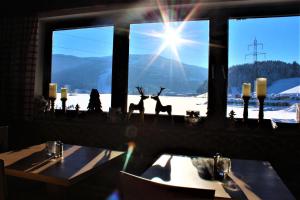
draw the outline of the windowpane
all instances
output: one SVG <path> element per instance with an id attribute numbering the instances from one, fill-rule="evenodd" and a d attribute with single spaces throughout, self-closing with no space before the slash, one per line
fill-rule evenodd
<path id="1" fill-rule="evenodd" d="M 296 116 L 296 103 L 300 103 L 300 17 L 278 17 L 276 18 L 267 18 L 239 20 L 234 19 L 229 21 L 229 76 L 227 113 L 234 110 L 239 118 L 243 118 L 243 102 L 241 98 L 242 88 L 242 83 L 251 83 L 251 96 L 249 110 L 249 118 L 258 118 L 258 105 L 256 96 L 255 83 L 256 78 L 261 77 L 267 78 L 267 96 L 265 100 L 265 104 L 264 115 L 266 119 L 274 118 L 277 119 L 283 119 L 291 122 L 295 120 Z"/>
<path id="2" fill-rule="evenodd" d="M 67 87 L 69 92 L 68 96 L 67 105 L 70 109 L 75 109 L 76 104 L 79 104 L 81 110 L 87 110 L 91 89 L 97 89 L 99 93 L 103 111 L 108 111 L 111 103 L 111 87 L 112 65 L 113 33 L 113 27 L 104 27 L 86 28 L 65 30 L 53 31 L 52 63 L 51 82 L 58 83 L 58 94 L 56 102 L 56 107 L 61 108 L 60 93 L 60 87 Z"/>
<path id="3" fill-rule="evenodd" d="M 205 116 L 207 109 L 207 87 L 208 65 L 209 21 L 191 21 L 187 22 L 172 22 L 165 25 L 162 23 L 155 23 L 133 24 L 130 27 L 130 45 L 129 66 L 128 103 L 138 104 L 140 97 L 136 86 L 144 87 L 145 95 L 157 95 L 161 87 L 166 88 L 162 92 L 159 99 L 163 105 L 172 105 L 172 115 L 186 115 L 186 110 L 199 110 L 201 116 Z M 149 98 L 144 101 L 145 113 L 155 113 L 156 100 Z M 168 114 L 165 112 L 162 114 Z"/>

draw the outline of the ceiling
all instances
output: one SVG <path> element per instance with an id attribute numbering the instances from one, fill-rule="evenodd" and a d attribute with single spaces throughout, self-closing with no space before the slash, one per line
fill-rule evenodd
<path id="1" fill-rule="evenodd" d="M 82 10 L 91 11 L 115 10 L 133 8 L 150 8 L 157 7 L 157 0 L 29 0 L 25 1 L 13 0 L 8 0 L 3 4 L 1 6 L 1 15 L 14 15 L 23 13 L 27 13 L 56 12 L 59 10 L 79 10 L 76 12 L 81 12 Z M 300 0 L 176 0 L 158 0 L 162 5 L 181 7 L 189 6 L 193 6 L 197 4 L 204 8 L 224 9 L 229 8 L 259 8 L 276 7 L 287 6 L 299 12 L 300 13 Z"/>

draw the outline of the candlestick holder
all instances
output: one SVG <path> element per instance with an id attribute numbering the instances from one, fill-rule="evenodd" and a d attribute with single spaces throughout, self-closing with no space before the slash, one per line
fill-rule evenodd
<path id="1" fill-rule="evenodd" d="M 52 97 L 49 97 L 50 103 L 50 112 L 54 112 L 55 110 L 55 102 L 56 98 Z"/>
<path id="2" fill-rule="evenodd" d="M 242 97 L 244 101 L 244 108 L 243 115 L 243 119 L 245 123 L 248 121 L 248 108 L 250 97 L 251 96 L 244 96 Z"/>
<path id="3" fill-rule="evenodd" d="M 259 96 L 257 97 L 259 101 L 259 125 L 262 125 L 263 124 L 264 116 L 264 102 L 265 96 Z"/>
<path id="4" fill-rule="evenodd" d="M 66 104 L 67 98 L 61 98 L 62 104 L 62 110 L 64 114 L 66 111 Z"/>

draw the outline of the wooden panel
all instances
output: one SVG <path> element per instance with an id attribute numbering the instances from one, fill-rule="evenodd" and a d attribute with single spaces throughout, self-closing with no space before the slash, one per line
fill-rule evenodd
<path id="1" fill-rule="evenodd" d="M 0 200 L 5 200 L 6 193 L 5 182 L 4 167 L 4 161 L 0 159 Z"/>
<path id="2" fill-rule="evenodd" d="M 142 177 L 158 182 L 179 186 L 206 189 L 215 189 L 215 199 L 249 199 L 253 200 L 264 199 L 295 199 L 281 180 L 269 162 L 262 161 L 240 160 L 232 159 L 232 169 L 227 179 L 221 182 L 204 178 L 201 175 L 199 165 L 199 161 L 208 160 L 208 158 L 194 157 L 170 155 L 164 154 L 147 170 L 142 175 Z M 198 164 L 195 164 L 195 158 L 198 163 Z"/>
<path id="3" fill-rule="evenodd" d="M 124 153 L 122 152 L 104 149 L 64 144 L 64 154 L 63 158 L 58 158 L 56 159 L 50 158 L 46 155 L 45 144 L 41 144 L 21 150 L 8 152 L 0 154 L 0 159 L 3 159 L 5 163 L 5 173 L 8 175 L 34 180 L 36 180 L 48 183 L 67 186 L 76 182 L 95 171 L 103 164 Z"/>
<path id="4" fill-rule="evenodd" d="M 288 189 L 284 184 L 278 175 L 269 162 L 263 161 L 246 160 L 242 160 L 232 159 L 232 172 L 229 177 L 236 183 L 247 197 L 249 199 L 295 199 Z"/>

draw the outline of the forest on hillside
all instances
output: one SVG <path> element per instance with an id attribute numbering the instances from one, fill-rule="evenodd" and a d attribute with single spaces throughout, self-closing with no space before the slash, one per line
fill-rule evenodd
<path id="1" fill-rule="evenodd" d="M 241 87 L 244 82 L 248 82 L 255 86 L 255 81 L 257 77 L 266 77 L 268 81 L 267 82 L 268 86 L 272 85 L 275 81 L 283 79 L 291 78 L 300 77 L 300 66 L 297 62 L 289 63 L 284 62 L 280 61 L 263 61 L 259 62 L 237 65 L 233 66 L 229 68 L 228 77 L 228 88 L 229 94 L 234 89 L 241 90 Z M 197 93 L 199 94 L 207 92 L 207 82 L 203 82 L 197 89 Z"/>

